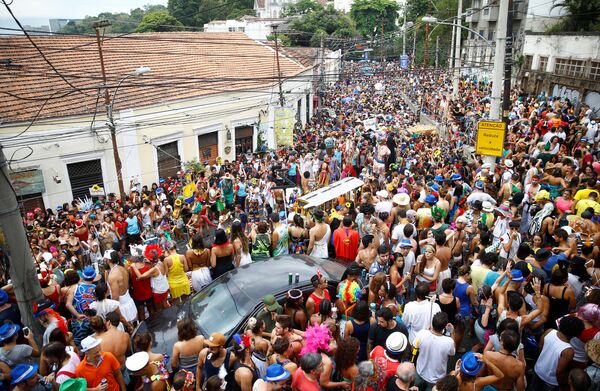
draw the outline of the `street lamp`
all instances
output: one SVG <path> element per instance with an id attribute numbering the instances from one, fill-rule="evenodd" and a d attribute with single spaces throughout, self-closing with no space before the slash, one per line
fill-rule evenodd
<path id="1" fill-rule="evenodd" d="M 136 69 L 132 72 L 121 78 L 117 84 L 111 98 L 109 100 L 108 89 L 106 89 L 105 100 L 107 115 L 107 125 L 110 131 L 114 157 L 117 174 L 117 179 L 121 196 L 124 195 L 124 186 L 122 180 L 122 163 L 120 159 L 116 135 L 116 126 L 114 122 L 113 111 L 114 104 L 118 90 L 124 81 L 129 78 L 143 75 L 151 71 L 151 68 L 143 66 Z"/>
<path id="2" fill-rule="evenodd" d="M 423 22 L 427 23 L 443 25 L 447 25 L 464 29 L 471 32 L 483 40 L 490 48 L 494 48 L 494 46 L 491 41 L 490 41 L 476 31 L 466 26 L 460 25 L 459 24 L 442 21 L 440 21 L 436 18 L 431 16 L 426 16 L 422 18 Z"/>

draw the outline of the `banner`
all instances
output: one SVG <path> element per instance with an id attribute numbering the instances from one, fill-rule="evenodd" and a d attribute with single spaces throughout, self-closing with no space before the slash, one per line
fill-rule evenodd
<path id="1" fill-rule="evenodd" d="M 376 118 L 371 118 L 363 121 L 363 125 L 366 131 L 367 130 L 377 130 L 377 123 Z"/>
<path id="2" fill-rule="evenodd" d="M 295 115 L 294 110 L 287 108 L 276 108 L 274 112 L 274 131 L 276 146 L 293 146 L 293 132 L 295 120 Z"/>

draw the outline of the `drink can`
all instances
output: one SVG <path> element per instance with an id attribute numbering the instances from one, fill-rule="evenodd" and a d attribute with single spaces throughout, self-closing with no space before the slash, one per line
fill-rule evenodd
<path id="1" fill-rule="evenodd" d="M 288 283 L 290 286 L 293 282 L 293 273 L 288 273 Z"/>
<path id="2" fill-rule="evenodd" d="M 296 284 L 299 283 L 300 277 L 299 273 L 296 273 L 295 276 L 295 282 Z"/>

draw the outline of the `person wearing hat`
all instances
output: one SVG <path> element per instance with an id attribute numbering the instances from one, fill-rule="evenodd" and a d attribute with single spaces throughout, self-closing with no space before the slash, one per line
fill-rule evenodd
<path id="1" fill-rule="evenodd" d="M 75 377 L 80 378 L 84 378 L 87 382 L 89 388 L 94 388 L 101 387 L 103 381 L 106 381 L 106 387 L 103 391 L 114 391 L 125 390 L 126 385 L 120 369 L 121 365 L 112 353 L 101 351 L 101 340 L 97 339 L 92 336 L 88 336 L 81 341 L 81 352 L 85 354 L 85 357 L 77 367 L 75 373 Z"/>
<path id="2" fill-rule="evenodd" d="M 267 368 L 265 376 L 261 379 L 259 379 L 254 383 L 253 387 L 253 391 L 275 391 L 282 390 L 285 385 L 290 377 L 291 377 L 291 373 L 285 369 L 282 365 L 275 363 L 277 364 L 272 364 Z"/>
<path id="3" fill-rule="evenodd" d="M 208 379 L 214 375 L 219 375 L 223 367 L 227 373 L 232 367 L 235 361 L 235 356 L 231 354 L 231 351 L 225 348 L 226 340 L 225 336 L 220 333 L 212 333 L 210 337 L 205 342 L 206 347 L 199 353 L 196 371 L 197 390 Z"/>
<path id="4" fill-rule="evenodd" d="M 264 308 L 258 316 L 258 318 L 264 322 L 265 326 L 265 332 L 269 334 L 271 333 L 275 326 L 275 320 L 276 316 L 283 313 L 283 308 L 277 301 L 274 295 L 265 295 L 262 300 L 263 302 Z"/>
<path id="5" fill-rule="evenodd" d="M 585 372 L 587 373 L 591 380 L 591 384 L 597 385 L 600 384 L 600 340 L 592 339 L 585 344 L 585 350 L 588 356 L 591 361 L 591 364 L 585 368 Z"/>
<path id="6" fill-rule="evenodd" d="M 479 391 L 485 387 L 496 383 L 504 378 L 503 372 L 492 362 L 485 356 L 479 353 L 475 353 L 470 351 L 464 354 L 461 359 L 457 360 L 454 373 L 453 374 L 459 379 L 459 390 Z M 487 372 L 487 376 L 479 376 L 480 373 L 484 366 L 485 365 Z"/>
<path id="7" fill-rule="evenodd" d="M 377 345 L 370 353 L 369 359 L 379 366 L 379 370 L 382 375 L 380 378 L 379 386 L 381 390 L 385 389 L 389 379 L 396 374 L 396 370 L 402 361 L 402 357 L 408 345 L 408 338 L 401 332 L 396 331 L 388 335 L 385 342 L 385 347 L 381 345 Z"/>
<path id="8" fill-rule="evenodd" d="M 140 376 L 144 385 L 144 390 L 149 389 L 153 391 L 163 391 L 169 389 L 169 373 L 162 362 L 157 361 L 151 362 L 148 352 L 137 352 L 127 358 L 125 365 L 128 371 L 134 376 Z"/>
<path id="9" fill-rule="evenodd" d="M 435 206 L 438 200 L 434 195 L 430 194 L 425 197 L 424 203 L 416 212 L 417 228 L 419 229 L 430 228 L 434 223 L 432 215 L 432 207 Z"/>
<path id="10" fill-rule="evenodd" d="M 287 293 L 286 301 L 283 307 L 283 313 L 290 316 L 292 319 L 294 329 L 305 330 L 308 323 L 307 315 L 304 309 L 304 303 L 303 294 L 301 290 L 297 289 L 290 289 Z"/>
<path id="11" fill-rule="evenodd" d="M 466 204 L 471 204 L 478 200 L 482 202 L 486 201 L 494 205 L 496 204 L 496 199 L 484 191 L 484 182 L 480 180 L 475 181 L 473 190 L 466 199 Z"/>
<path id="12" fill-rule="evenodd" d="M 22 364 L 18 364 L 12 368 L 10 373 L 11 379 L 10 383 L 13 391 L 30 391 L 38 389 L 38 386 L 40 381 L 40 377 L 38 373 L 38 365 Z"/>
<path id="13" fill-rule="evenodd" d="M 504 168 L 504 172 L 502 174 L 500 187 L 501 187 L 506 183 L 510 183 L 513 173 L 514 173 L 513 169 L 514 165 L 513 161 L 510 159 L 505 159 L 503 163 Z"/>
<path id="14" fill-rule="evenodd" d="M 497 245 L 500 241 L 500 238 L 511 231 L 509 224 L 513 216 L 509 203 L 505 202 L 497 207 L 495 211 L 496 216 L 492 232 L 493 236 L 493 244 Z"/>
<path id="15" fill-rule="evenodd" d="M 86 266 L 82 273 L 83 282 L 78 283 L 74 290 L 68 290 L 67 296 L 65 301 L 66 307 L 75 318 L 80 319 L 84 319 L 85 317 L 84 312 L 90 308 L 90 304 L 95 301 L 95 297 L 94 293 L 97 286 L 93 283 L 97 275 L 93 266 Z"/>
<path id="16" fill-rule="evenodd" d="M 40 357 L 40 350 L 34 338 L 33 333 L 30 329 L 26 336 L 24 332 L 23 334 L 28 343 L 29 344 L 17 344 L 17 341 L 21 328 L 18 324 L 6 323 L 0 326 L 0 344 L 2 345 L 0 348 L 0 358 L 11 366 L 18 364 L 32 364 L 33 362 L 32 357 Z"/>
<path id="17" fill-rule="evenodd" d="M 375 210 L 377 214 L 378 215 L 383 212 L 391 213 L 393 206 L 392 200 L 391 202 L 390 200 L 388 191 L 384 189 L 377 192 L 376 193 L 377 198 L 378 196 L 379 201 L 377 202 L 375 206 Z"/>
<path id="18" fill-rule="evenodd" d="M 20 312 L 17 305 L 9 302 L 9 295 L 4 289 L 0 289 L 0 325 L 9 322 L 21 325 L 21 317 Z"/>

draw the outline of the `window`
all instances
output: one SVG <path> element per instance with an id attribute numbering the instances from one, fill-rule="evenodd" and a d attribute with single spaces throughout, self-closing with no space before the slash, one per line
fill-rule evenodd
<path id="1" fill-rule="evenodd" d="M 254 131 L 253 126 L 242 126 L 235 128 L 235 141 L 236 155 L 239 155 L 254 151 L 253 150 L 253 135 Z"/>
<path id="2" fill-rule="evenodd" d="M 484 16 L 485 16 L 489 15 L 490 11 L 490 10 L 489 6 L 488 8 L 485 8 L 484 11 Z"/>
<path id="3" fill-rule="evenodd" d="M 532 65 L 532 58 L 534 58 L 530 55 L 527 55 L 524 57 L 523 70 L 530 70 Z"/>
<path id="4" fill-rule="evenodd" d="M 592 61 L 591 63 L 590 74 L 590 79 L 595 80 L 600 80 L 600 62 L 596 61 Z"/>
<path id="5" fill-rule="evenodd" d="M 486 36 L 484 35 L 485 33 L 485 31 L 483 30 L 479 30 L 479 36 L 478 38 Z"/>
<path id="6" fill-rule="evenodd" d="M 235 32 L 236 30 L 236 28 L 234 27 L 229 27 L 228 30 L 230 32 Z"/>
<path id="7" fill-rule="evenodd" d="M 240 32 L 245 32 L 245 27 L 239 27 L 238 30 Z"/>
<path id="8" fill-rule="evenodd" d="M 538 71 L 541 72 L 546 72 L 548 63 L 548 57 L 540 57 L 538 68 Z"/>
<path id="9" fill-rule="evenodd" d="M 212 132 L 204 134 L 198 136 L 199 154 L 199 160 L 202 162 L 207 162 L 210 164 L 214 164 L 218 155 L 218 132 Z"/>
<path id="10" fill-rule="evenodd" d="M 181 162 L 178 149 L 178 141 L 174 141 L 169 143 L 161 145 L 156 147 L 157 151 L 158 168 L 159 178 L 177 177 L 177 173 L 181 168 Z"/>
<path id="11" fill-rule="evenodd" d="M 475 34 L 472 30 L 470 33 L 470 37 L 471 39 L 475 39 Z"/>
<path id="12" fill-rule="evenodd" d="M 488 31 L 488 35 L 487 37 L 488 41 L 493 41 L 494 39 L 494 31 L 492 30 L 490 31 Z"/>
<path id="13" fill-rule="evenodd" d="M 555 73 L 561 75 L 569 76 L 574 77 L 578 77 L 582 76 L 583 71 L 584 67 L 584 61 L 580 60 L 560 59 L 560 58 L 556 60 Z"/>
<path id="14" fill-rule="evenodd" d="M 101 162 L 99 159 L 93 160 L 67 164 L 67 169 L 73 196 L 73 199 L 88 197 L 90 196 L 89 189 L 95 185 L 97 185 L 104 188 L 102 174 Z"/>

